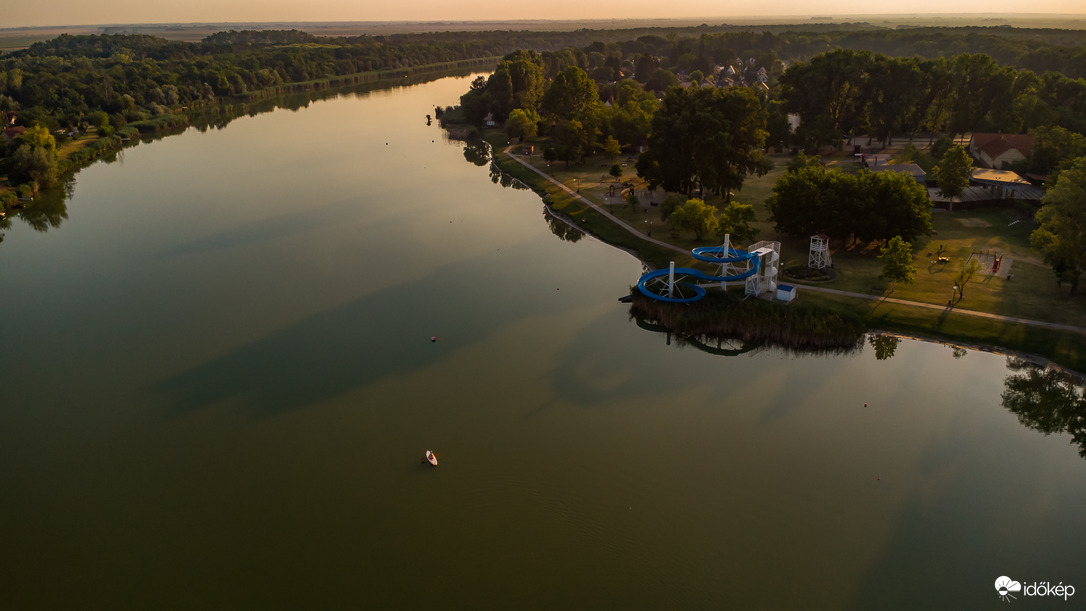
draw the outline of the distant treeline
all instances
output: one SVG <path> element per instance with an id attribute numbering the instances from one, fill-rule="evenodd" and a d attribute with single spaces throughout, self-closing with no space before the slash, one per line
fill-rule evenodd
<path id="1" fill-rule="evenodd" d="M 571 48 L 620 57 L 643 55 L 667 58 L 667 64 L 708 73 L 713 66 L 740 58 L 755 59 L 758 66 L 771 66 L 775 60 L 804 60 L 837 48 L 867 50 L 891 56 L 948 57 L 966 53 L 989 55 L 1000 64 L 1041 73 L 1051 70 L 1073 78 L 1086 77 L 1086 32 L 1003 27 L 882 29 L 865 24 L 808 25 L 798 26 L 739 27 L 722 25 L 672 29 L 644 28 L 618 30 L 444 32 L 330 38 L 316 36 L 297 30 L 219 32 L 195 44 L 136 34 L 61 36 L 0 57 L 0 110 L 20 110 L 23 124 L 41 123 L 53 129 L 77 126 L 90 111 L 101 110 L 128 121 L 141 120 L 170 108 L 283 85 L 371 71 L 394 70 L 421 65 L 505 55 L 514 50 L 554 51 Z"/>

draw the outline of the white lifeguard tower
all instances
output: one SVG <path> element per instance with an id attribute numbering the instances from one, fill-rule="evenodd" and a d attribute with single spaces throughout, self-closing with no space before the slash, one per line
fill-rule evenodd
<path id="1" fill-rule="evenodd" d="M 832 266 L 831 256 L 828 247 L 830 237 L 825 234 L 820 234 L 811 236 L 808 267 L 815 269 L 823 269 L 828 266 Z"/>
<path id="2" fill-rule="evenodd" d="M 768 292 L 776 292 L 781 242 L 761 241 L 748 247 L 747 251 L 759 257 L 759 267 L 757 273 L 746 279 L 745 294 L 758 297 Z"/>

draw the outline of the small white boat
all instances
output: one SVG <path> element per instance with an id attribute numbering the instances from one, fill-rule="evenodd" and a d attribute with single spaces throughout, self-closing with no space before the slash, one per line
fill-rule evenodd
<path id="1" fill-rule="evenodd" d="M 437 458 L 435 454 L 428 449 L 425 453 L 425 458 L 429 463 L 431 465 L 436 467 L 438 464 Z"/>

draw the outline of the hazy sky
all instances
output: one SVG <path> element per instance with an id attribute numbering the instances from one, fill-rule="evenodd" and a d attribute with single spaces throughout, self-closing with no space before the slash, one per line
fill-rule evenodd
<path id="1" fill-rule="evenodd" d="M 914 0 L 907 3 L 865 0 L 770 0 L 761 2 L 746 0 L 547 0 L 532 2 L 497 0 L 185 0 L 178 2 L 158 2 L 151 0 L 108 0 L 102 3 L 83 0 L 14 0 L 0 11 L 0 27 L 124 23 L 318 21 L 394 21 L 552 19 L 592 19 L 726 17 L 884 14 L 977 13 L 1086 13 L 1086 4 L 1081 0 L 1040 0 L 1024 3 L 1020 0 Z"/>

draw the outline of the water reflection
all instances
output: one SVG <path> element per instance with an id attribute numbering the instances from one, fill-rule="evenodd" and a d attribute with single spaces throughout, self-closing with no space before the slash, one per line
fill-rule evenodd
<path id="1" fill-rule="evenodd" d="M 334 99 L 342 96 L 365 97 L 376 91 L 393 90 L 412 86 L 440 78 L 466 76 L 475 72 L 469 69 L 400 78 L 394 82 L 385 80 L 352 86 L 286 93 L 247 102 L 225 103 L 188 111 L 189 126 L 205 133 L 210 129 L 222 129 L 237 118 L 250 117 L 280 109 L 295 111 L 306 108 L 314 102 Z M 43 232 L 60 226 L 68 217 L 66 201 L 72 197 L 75 182 L 73 176 L 69 175 L 61 187 L 43 191 L 35 195 L 33 202 L 21 209 L 9 210 L 5 218 L 0 219 L 0 231 L 11 229 L 13 218 L 18 218 L 37 231 Z M 187 126 L 148 134 L 142 134 L 125 145 L 120 149 L 103 154 L 94 161 L 109 164 L 124 160 L 124 148 L 150 142 L 184 132 Z M 503 178 L 501 184 L 515 188 L 525 188 L 514 180 L 512 184 L 507 184 Z M 481 166 L 491 161 L 488 150 L 483 161 L 474 163 Z M 0 232 L 0 244 L 3 240 L 4 234 Z"/>
<path id="2" fill-rule="evenodd" d="M 1015 357 L 1009 357 L 1007 363 L 1008 368 L 1019 373 L 1007 377 L 1004 383 L 1005 389 L 1002 395 L 1002 405 L 1015 414 L 1023 425 L 1047 435 L 1066 432 L 1071 435 L 1071 443 L 1078 446 L 1080 456 L 1086 459 L 1086 386 L 1083 381 L 1061 370 L 1042 367 Z"/>
<path id="3" fill-rule="evenodd" d="M 876 360 L 886 360 L 894 356 L 896 350 L 901 341 L 899 337 L 892 335 L 878 333 L 880 334 L 869 334 L 868 341 L 875 351 Z"/>
<path id="4" fill-rule="evenodd" d="M 65 182 L 62 188 L 50 189 L 37 194 L 29 205 L 17 211 L 16 216 L 35 230 L 41 232 L 47 231 L 51 228 L 58 228 L 64 220 L 68 220 L 68 214 L 66 206 L 66 198 L 71 196 L 74 181 L 70 176 Z"/>
<path id="5" fill-rule="evenodd" d="M 465 142 L 463 154 L 465 158 L 468 162 L 480 167 L 487 165 L 491 160 L 491 155 L 489 145 L 484 141 L 480 139 L 474 139 Z"/>
<path id="6" fill-rule="evenodd" d="M 771 341 L 765 341 L 732 336 L 684 335 L 676 332 L 668 327 L 649 320 L 631 308 L 630 317 L 638 327 L 656 333 L 664 334 L 668 345 L 683 347 L 689 346 L 706 353 L 721 356 L 737 356 L 745 354 L 754 354 L 767 350 L 778 351 L 783 354 L 804 355 L 845 356 L 862 351 L 864 345 L 862 341 L 847 346 L 831 347 L 799 347 Z"/>
<path id="7" fill-rule="evenodd" d="M 586 234 L 581 230 L 567 221 L 554 215 L 549 208 L 544 207 L 543 211 L 543 215 L 552 233 L 564 241 L 574 243 L 582 239 Z"/>

